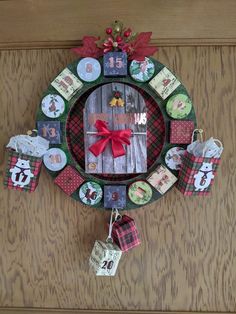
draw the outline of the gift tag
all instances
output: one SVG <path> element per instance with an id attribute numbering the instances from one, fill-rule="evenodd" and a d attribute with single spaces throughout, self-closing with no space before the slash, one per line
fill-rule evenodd
<path id="1" fill-rule="evenodd" d="M 114 51 L 116 52 L 108 52 L 104 54 L 103 58 L 104 76 L 126 76 L 127 74 L 127 54 L 124 52 L 118 52 Z"/>
<path id="2" fill-rule="evenodd" d="M 129 67 L 131 77 L 136 81 L 141 82 L 145 82 L 152 78 L 154 74 L 155 70 L 155 66 L 151 59 L 150 59 L 146 57 L 144 61 L 139 61 L 133 60 L 130 65 L 130 69 Z"/>
<path id="3" fill-rule="evenodd" d="M 107 208 L 117 208 L 122 209 L 126 207 L 126 186 L 118 185 L 105 185 L 104 188 L 104 207 Z"/>
<path id="4" fill-rule="evenodd" d="M 173 95 L 168 101 L 166 106 L 166 110 L 169 116 L 175 119 L 183 119 L 187 117 L 191 111 L 192 107 L 192 103 L 188 96 L 183 94 L 176 94 L 178 95 Z"/>
<path id="5" fill-rule="evenodd" d="M 63 114 L 65 109 L 65 104 L 63 98 L 58 95 L 54 94 L 50 94 L 46 96 L 42 99 L 41 106 L 43 112 L 47 117 L 52 118 L 57 118 Z"/>
<path id="6" fill-rule="evenodd" d="M 126 215 L 122 215 L 120 218 L 115 220 L 112 226 L 112 229 L 111 236 L 113 240 L 119 247 L 123 252 L 127 251 L 137 246 L 141 243 L 134 219 Z"/>
<path id="7" fill-rule="evenodd" d="M 184 120 L 180 121 L 176 120 L 177 121 L 171 121 L 170 124 L 170 143 L 175 144 L 187 144 L 191 143 L 192 134 L 194 129 L 194 122 L 192 121 L 188 121 Z"/>
<path id="8" fill-rule="evenodd" d="M 164 194 L 167 190 L 169 190 L 172 185 L 177 181 L 177 179 L 165 166 L 161 165 L 159 165 L 155 171 L 147 178 L 147 180 L 160 194 Z"/>
<path id="9" fill-rule="evenodd" d="M 134 204 L 141 205 L 147 204 L 151 199 L 152 197 L 152 189 L 149 184 L 144 181 L 142 181 L 140 180 L 133 183 L 129 186 L 128 193 L 130 199 Z"/>
<path id="10" fill-rule="evenodd" d="M 169 149 L 166 154 L 165 157 L 165 162 L 168 167 L 173 170 L 179 170 L 182 164 L 182 159 L 185 152 L 185 149 L 181 147 L 174 147 L 170 149 Z"/>
<path id="11" fill-rule="evenodd" d="M 65 68 L 53 81 L 51 84 L 65 99 L 69 101 L 74 95 L 78 90 L 82 88 L 83 84 L 68 68 Z"/>
<path id="12" fill-rule="evenodd" d="M 42 137 L 46 139 L 51 143 L 49 144 L 60 144 L 61 142 L 61 136 L 60 121 L 38 121 L 37 124 L 38 134 Z"/>
<path id="13" fill-rule="evenodd" d="M 84 180 L 80 175 L 78 171 L 74 168 L 70 166 L 67 166 L 66 168 L 61 171 L 54 181 L 54 183 L 58 185 L 66 194 L 70 195 L 75 192 L 80 185 L 84 182 Z"/>
<path id="14" fill-rule="evenodd" d="M 181 84 L 173 74 L 165 67 L 149 82 L 149 83 L 152 88 L 160 95 L 162 99 L 166 99 L 177 87 Z"/>
<path id="15" fill-rule="evenodd" d="M 58 148 L 52 148 L 47 151 L 47 153 L 43 156 L 43 160 L 45 167 L 52 171 L 59 171 L 64 168 L 67 162 L 67 158 L 66 155 L 63 150 L 62 150 Z"/>
<path id="16" fill-rule="evenodd" d="M 90 57 L 87 57 L 80 60 L 77 66 L 77 72 L 79 77 L 84 81 L 88 82 L 92 82 L 98 79 L 101 73 L 101 66 L 99 62 L 95 59 Z"/>
<path id="17" fill-rule="evenodd" d="M 89 205 L 94 205 L 98 204 L 101 200 L 103 195 L 103 192 L 101 187 L 98 183 L 91 181 L 85 183 L 80 187 L 79 194 L 80 199 L 84 204 Z"/>
<path id="18" fill-rule="evenodd" d="M 89 260 L 89 264 L 91 268 L 96 274 L 98 276 L 114 276 L 116 273 L 119 262 L 122 255 L 122 251 L 120 250 L 118 246 L 112 243 L 105 243 L 101 241 L 96 240 Z"/>

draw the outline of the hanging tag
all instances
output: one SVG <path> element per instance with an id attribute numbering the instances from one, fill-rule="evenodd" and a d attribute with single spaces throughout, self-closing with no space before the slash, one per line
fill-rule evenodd
<path id="1" fill-rule="evenodd" d="M 115 217 L 115 219 L 112 225 L 112 227 L 111 232 L 108 233 L 113 240 L 123 252 L 127 251 L 137 246 L 141 243 L 139 235 L 134 219 L 126 215 L 121 216 L 118 211 Z M 110 226 L 109 225 L 109 230 L 110 230 Z"/>
<path id="2" fill-rule="evenodd" d="M 90 266 L 96 274 L 98 276 L 115 276 L 116 272 L 122 252 L 116 244 L 113 244 L 112 231 L 112 227 L 115 221 L 116 221 L 121 217 L 117 209 L 112 209 L 111 211 L 108 236 L 105 243 L 101 241 L 96 240 L 90 257 L 89 262 Z M 114 220 L 113 222 L 113 217 L 115 214 Z"/>
<path id="3" fill-rule="evenodd" d="M 109 242 L 110 239 L 105 243 L 101 241 L 96 240 L 89 260 L 89 264 L 91 268 L 96 274 L 96 276 L 114 276 L 116 273 L 120 259 L 122 255 L 122 252 L 117 245 L 114 244 Z"/>

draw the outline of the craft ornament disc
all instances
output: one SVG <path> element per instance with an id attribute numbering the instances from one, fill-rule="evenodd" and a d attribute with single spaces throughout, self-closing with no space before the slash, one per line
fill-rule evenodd
<path id="1" fill-rule="evenodd" d="M 175 119 L 183 119 L 187 117 L 191 111 L 192 107 L 192 103 L 188 96 L 183 94 L 179 94 L 172 96 L 168 101 L 166 106 L 166 110 L 169 116 Z"/>
<path id="2" fill-rule="evenodd" d="M 63 98 L 58 95 L 54 94 L 50 94 L 46 96 L 42 99 L 41 106 L 43 112 L 47 117 L 52 118 L 57 118 L 63 114 L 65 109 L 65 104 Z"/>
<path id="3" fill-rule="evenodd" d="M 149 80 L 153 77 L 155 71 L 155 67 L 154 63 L 150 59 L 146 57 L 144 61 L 139 61 L 133 60 L 130 65 L 130 74 L 132 78 L 136 81 L 141 82 L 145 82 Z"/>
<path id="4" fill-rule="evenodd" d="M 152 189 L 150 185 L 144 181 L 140 181 L 142 180 L 132 183 L 129 187 L 128 194 L 130 199 L 134 204 L 141 205 L 147 204 L 151 199 L 152 197 Z"/>
<path id="5" fill-rule="evenodd" d="M 101 201 L 103 194 L 102 188 L 101 187 L 98 183 L 91 181 L 85 183 L 80 187 L 79 194 L 80 199 L 84 204 L 89 205 L 93 205 L 97 204 Z"/>
<path id="6" fill-rule="evenodd" d="M 52 171 L 59 171 L 64 168 L 67 163 L 67 159 L 66 155 L 63 150 L 62 150 L 58 148 L 52 148 L 47 151 L 47 153 L 43 156 L 43 160 L 45 167 Z"/>
<path id="7" fill-rule="evenodd" d="M 86 82 L 92 82 L 99 78 L 99 77 L 101 73 L 101 66 L 98 60 L 95 59 L 90 57 L 87 57 L 80 60 L 77 66 L 77 71 L 79 78 Z"/>
<path id="8" fill-rule="evenodd" d="M 182 159 L 185 152 L 185 149 L 181 147 L 177 147 L 177 146 L 168 150 L 165 156 L 165 162 L 168 167 L 169 168 L 173 170 L 179 170 L 182 164 Z"/>

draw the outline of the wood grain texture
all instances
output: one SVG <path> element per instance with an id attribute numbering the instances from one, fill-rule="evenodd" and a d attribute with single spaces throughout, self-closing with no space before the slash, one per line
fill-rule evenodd
<path id="1" fill-rule="evenodd" d="M 186 0 L 149 0 L 143 1 L 123 0 L 89 0 L 52 0 L 48 1 L 42 0 L 14 0 L 12 1 L 0 1 L 0 49 L 39 48 L 60 48 L 77 46 L 84 35 L 101 35 L 103 30 L 108 26 L 110 22 L 118 18 L 137 32 L 146 31 L 153 31 L 153 43 L 164 46 L 173 45 L 232 45 L 236 45 L 236 35 L 235 31 L 236 25 L 236 2 L 232 0 L 196 0 L 192 1 Z"/>
<path id="2" fill-rule="evenodd" d="M 56 309 L 45 309 L 25 308 L 0 308 L 0 313 L 9 314 L 29 314 L 27 313 L 40 314 L 44 313 L 51 314 L 124 314 L 122 313 L 129 314 L 181 314 L 199 314 L 199 312 L 176 312 L 170 311 L 172 312 L 152 311 L 130 311 L 128 310 L 124 312 L 125 311 L 111 310 L 78 310 Z M 207 312 L 207 314 L 217 314 L 220 312 Z M 233 312 L 224 312 L 224 314 L 228 314 Z"/>
<path id="3" fill-rule="evenodd" d="M 134 217 L 141 234 L 142 244 L 122 257 L 117 276 L 113 278 L 97 278 L 88 271 L 88 259 L 95 239 L 106 239 L 105 224 L 107 213 L 84 206 L 69 198 L 52 182 L 52 178 L 43 169 L 38 188 L 35 193 L 31 194 L 6 190 L 1 186 L 0 203 L 0 303 L 1 307 L 35 307 L 77 309 L 155 310 L 172 311 L 236 311 L 236 162 L 235 158 L 236 150 L 236 105 L 236 47 L 215 47 L 181 48 L 161 48 L 157 58 L 172 69 L 183 82 L 193 99 L 199 126 L 205 129 L 207 136 L 213 135 L 223 141 L 225 148 L 222 161 L 211 195 L 207 197 L 184 197 L 175 188 L 157 202 L 128 214 Z M 1 51 L 0 56 L 0 89 L 1 111 L 0 115 L 1 149 L 1 175 L 4 169 L 4 148 L 10 136 L 24 132 L 34 126 L 35 114 L 41 95 L 55 75 L 75 57 L 67 50 L 33 50 L 31 51 Z"/>

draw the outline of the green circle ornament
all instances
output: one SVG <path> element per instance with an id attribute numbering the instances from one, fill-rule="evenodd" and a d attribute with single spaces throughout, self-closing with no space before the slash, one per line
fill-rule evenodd
<path id="1" fill-rule="evenodd" d="M 173 95 L 168 101 L 166 106 L 166 110 L 169 116 L 173 118 L 174 119 L 183 119 L 187 117 L 191 111 L 192 107 L 192 103 L 189 97 L 185 94 L 176 94 L 178 95 Z"/>

